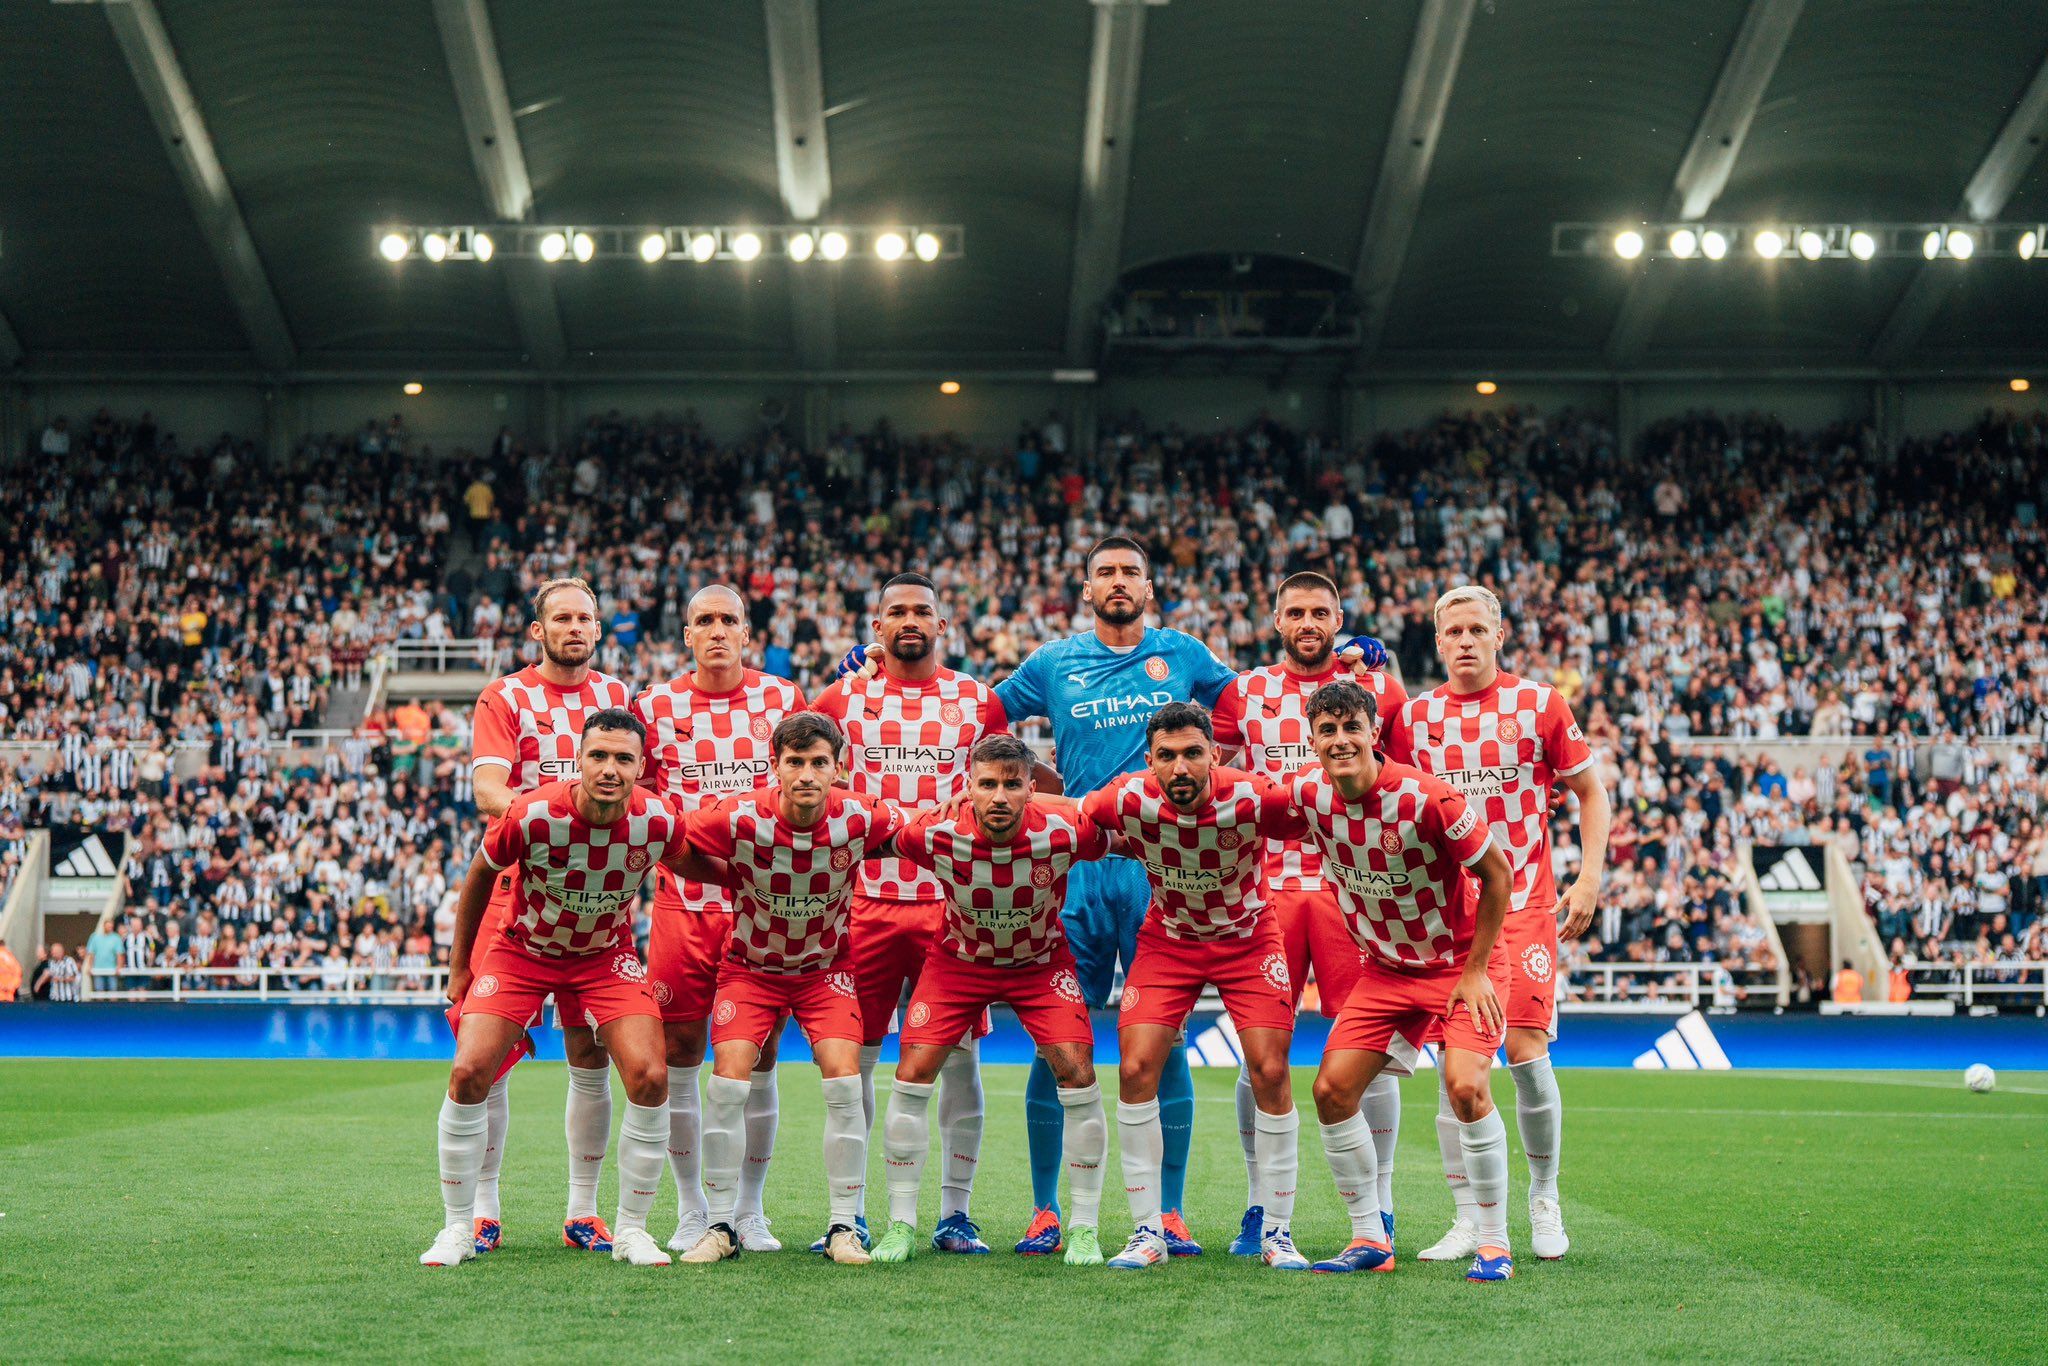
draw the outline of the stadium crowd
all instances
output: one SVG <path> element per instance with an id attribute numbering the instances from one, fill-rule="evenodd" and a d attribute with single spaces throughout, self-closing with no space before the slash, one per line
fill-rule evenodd
<path id="1" fill-rule="evenodd" d="M 2048 831 L 2038 759 L 1994 763 L 1982 739 L 2042 732 L 2047 563 L 2038 513 L 2048 415 L 1986 419 L 1977 429 L 1884 452 L 1864 427 L 1795 434 L 1769 418 L 1696 415 L 1650 427 L 1633 457 L 1594 418 L 1510 411 L 1457 415 L 1350 450 L 1270 421 L 1206 435 L 1114 421 L 1092 457 L 1073 451 L 1057 417 L 1026 425 L 1008 450 L 979 453 L 952 437 L 842 430 L 808 453 L 776 434 L 720 445 L 693 419 L 593 417 L 560 455 L 527 448 L 506 431 L 481 455 L 436 461 L 393 419 L 306 443 L 280 461 L 231 436 L 186 447 L 151 421 L 98 415 L 82 434 L 51 428 L 0 484 L 0 505 L 25 532 L 0 549 L 0 737 L 56 742 L 0 775 L 0 812 L 130 829 L 136 929 L 120 928 L 119 966 L 183 960 L 298 968 L 307 983 L 350 963 L 397 973 L 431 960 L 467 817 L 467 714 L 453 707 L 378 715 L 314 767 L 283 771 L 268 743 L 321 717 L 331 688 L 356 683 L 368 654 L 390 640 L 483 637 L 499 670 L 525 663 L 523 600 L 541 579 L 575 573 L 597 584 L 608 632 L 596 665 L 638 685 L 685 669 L 679 612 L 695 586 L 727 580 L 748 591 L 761 667 L 818 690 L 845 649 L 865 638 L 870 594 L 901 565 L 929 571 L 950 608 L 949 663 L 994 682 L 1043 639 L 1090 625 L 1076 589 L 1085 546 L 1119 528 L 1152 546 L 1159 622 L 1197 634 L 1241 668 L 1276 657 L 1264 597 L 1285 573 L 1316 568 L 1342 586 L 1350 623 L 1385 639 L 1412 688 L 1436 676 L 1429 605 L 1444 588 L 1473 577 L 1497 587 L 1512 625 L 1505 664 L 1559 688 L 1593 741 L 1618 810 L 1602 917 L 1572 953 L 1578 962 L 1718 962 L 1749 982 L 1777 966 L 1734 888 L 1735 842 L 1840 843 L 1866 874 L 1872 916 L 1902 962 L 2047 958 Z M 1842 763 L 1782 771 L 1691 745 L 1692 737 L 1854 737 Z M 207 748 L 203 777 L 174 778 L 178 743 Z M 1576 861 L 1561 821 L 1558 859 Z"/>

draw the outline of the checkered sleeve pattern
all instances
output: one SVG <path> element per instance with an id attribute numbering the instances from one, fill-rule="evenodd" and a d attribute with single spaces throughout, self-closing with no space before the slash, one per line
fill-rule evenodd
<path id="1" fill-rule="evenodd" d="M 1562 698 L 1548 685 L 1501 673 L 1494 688 L 1467 698 L 1440 687 L 1411 700 L 1404 711 L 1416 765 L 1459 790 L 1491 829 L 1514 873 L 1510 913 L 1532 910 L 1548 912 L 1557 902 L 1551 866 L 1548 821 L 1552 786 L 1558 778 L 1580 771 L 1591 763 L 1591 752 Z"/>
<path id="2" fill-rule="evenodd" d="M 979 832 L 970 813 L 951 818 L 934 811 L 909 827 L 909 845 L 945 888 L 944 948 L 965 961 L 1006 968 L 1044 963 L 1065 939 L 1061 916 L 1068 870 L 1074 862 L 1103 858 L 1108 840 L 1096 824 L 1074 811 L 1033 805 L 1014 839 L 998 846 Z"/>
<path id="3" fill-rule="evenodd" d="M 783 818 L 780 789 L 770 788 L 728 797 L 693 817 L 692 844 L 700 850 L 727 858 L 738 881 L 730 955 L 750 966 L 771 973 L 796 973 L 829 967 L 838 960 L 844 948 L 855 870 L 865 854 L 899 830 L 902 818 L 894 808 L 857 794 L 834 790 L 822 819 L 808 829 L 798 829 Z"/>
<path id="4" fill-rule="evenodd" d="M 552 783 L 515 803 L 502 824 L 513 829 L 493 832 L 486 849 L 518 850 L 519 879 L 508 935 L 526 951 L 546 957 L 585 955 L 610 950 L 623 937 L 630 939 L 633 906 L 653 866 L 683 839 L 683 821 L 664 801 L 636 788 L 621 819 L 610 826 L 592 826 L 576 812 L 569 783 Z"/>
<path id="5" fill-rule="evenodd" d="M 1464 868 L 1481 858 L 1491 842 L 1489 833 L 1459 794 L 1440 781 L 1407 765 L 1384 764 L 1380 781 L 1358 801 L 1346 801 L 1321 771 L 1298 774 L 1289 786 L 1296 805 L 1308 822 L 1310 837 L 1325 853 L 1324 867 L 1353 938 L 1363 949 L 1396 966 L 1413 969 L 1456 964 L 1472 938 L 1474 906 Z"/>
<path id="6" fill-rule="evenodd" d="M 1171 808 L 1150 772 L 1126 775 L 1089 804 L 1090 813 L 1104 810 L 1108 827 L 1125 838 L 1144 865 L 1154 893 L 1152 911 L 1168 936 L 1192 941 L 1249 937 L 1266 905 L 1260 882 L 1262 814 L 1271 807 L 1264 786 L 1247 772 L 1219 766 L 1212 769 L 1212 796 L 1197 813 L 1183 813 Z"/>
<path id="7" fill-rule="evenodd" d="M 766 786 L 772 779 L 770 736 L 782 719 L 806 708 L 801 690 L 789 680 L 748 670 L 738 688 L 726 693 L 706 693 L 691 674 L 646 688 L 633 702 L 633 712 L 647 725 L 649 766 L 661 791 L 680 810 L 692 813 L 726 796 Z M 730 911 L 731 898 L 724 888 L 684 880 L 679 886 L 685 912 Z"/>
<path id="8" fill-rule="evenodd" d="M 537 666 L 528 668 L 489 683 L 479 698 L 474 763 L 504 762 L 509 753 L 510 787 L 519 794 L 533 791 L 545 783 L 560 780 L 573 782 L 580 776 L 577 761 L 584 721 L 597 710 L 628 707 L 632 700 L 631 690 L 617 678 L 592 670 L 576 689 L 554 688 L 541 679 Z"/>
<path id="9" fill-rule="evenodd" d="M 977 680 L 943 668 L 929 681 L 910 685 L 880 672 L 865 678 L 848 675 L 820 694 L 815 708 L 838 721 L 848 741 L 848 781 L 853 791 L 908 808 L 940 805 L 966 792 L 971 747 L 986 735 L 1005 729 L 1006 720 L 991 691 Z M 898 857 L 872 860 L 860 870 L 858 889 L 862 896 L 893 902 L 938 901 L 944 892 L 934 875 Z"/>

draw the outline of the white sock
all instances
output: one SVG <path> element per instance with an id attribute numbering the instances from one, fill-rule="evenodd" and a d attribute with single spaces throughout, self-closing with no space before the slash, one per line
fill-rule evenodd
<path id="1" fill-rule="evenodd" d="M 1393 1213 L 1393 1183 L 1395 1156 L 1398 1144 L 1401 1109 L 1401 1096 L 1398 1077 L 1383 1071 L 1366 1089 L 1362 1098 L 1362 1112 L 1371 1131 L 1377 1157 L 1378 1207 L 1385 1214 Z"/>
<path id="2" fill-rule="evenodd" d="M 744 1113 L 749 1091 L 749 1083 L 713 1074 L 705 1080 L 702 1131 L 702 1177 L 710 1223 L 733 1226 L 738 1198 L 740 1171 L 744 1158 Z"/>
<path id="3" fill-rule="evenodd" d="M 701 1177 L 701 1107 L 699 1093 L 700 1065 L 672 1066 L 668 1068 L 668 1117 L 667 1159 L 677 1185 L 679 1218 L 708 1211 Z"/>
<path id="4" fill-rule="evenodd" d="M 1107 1127 L 1098 1083 L 1084 1088 L 1060 1088 L 1057 1093 L 1064 1110 L 1064 1147 L 1070 1187 L 1070 1226 L 1099 1228 L 1099 1212 L 1107 1147 Z"/>
<path id="5" fill-rule="evenodd" d="M 1287 1229 L 1293 1212 L 1299 1173 L 1299 1113 L 1292 1108 L 1280 1116 L 1258 1110 L 1255 1116 L 1255 1139 L 1261 1178 L 1261 1204 L 1264 1208 L 1264 1233 L 1269 1234 Z"/>
<path id="6" fill-rule="evenodd" d="M 1238 1131 L 1247 1173 L 1246 1209 L 1261 1204 L 1261 1179 L 1256 1150 L 1256 1102 L 1247 1071 L 1241 1063 L 1236 1083 L 1234 1096 Z"/>
<path id="7" fill-rule="evenodd" d="M 1349 1214 L 1353 1239 L 1384 1240 L 1384 1229 L 1377 1200 L 1377 1157 L 1369 1125 L 1361 1111 L 1336 1124 L 1320 1125 L 1323 1144 L 1339 1195 Z"/>
<path id="8" fill-rule="evenodd" d="M 438 1162 L 446 1225 L 468 1230 L 472 1227 L 476 1185 L 486 1146 L 487 1102 L 462 1104 L 444 1096 L 438 1119 Z"/>
<path id="9" fill-rule="evenodd" d="M 768 1166 L 773 1154 L 779 1117 L 779 1100 L 776 1068 L 769 1068 L 751 1073 L 745 1111 L 745 1159 L 740 1180 L 738 1213 L 764 1215 L 763 1198 Z"/>
<path id="10" fill-rule="evenodd" d="M 1557 1180 L 1561 1131 L 1561 1098 L 1548 1054 L 1509 1067 L 1516 1087 L 1518 1127 L 1530 1174 L 1529 1198 L 1558 1199 Z"/>
<path id="11" fill-rule="evenodd" d="M 670 1112 L 665 1102 L 662 1106 L 644 1106 L 628 1101 L 619 1132 L 618 1159 L 620 1178 L 616 1229 L 645 1229 L 648 1216 L 658 1191 L 670 1130 Z"/>
<path id="12" fill-rule="evenodd" d="M 910 1083 L 898 1079 L 893 1085 L 884 1128 L 890 1219 L 916 1226 L 922 1179 L 930 1147 L 930 1103 L 936 1085 L 928 1083 Z"/>
<path id="13" fill-rule="evenodd" d="M 970 1041 L 953 1049 L 940 1068 L 937 1117 L 943 1156 L 940 1216 L 969 1215 L 972 1186 L 976 1171 L 984 1124 L 984 1100 L 981 1082 L 978 1041 Z"/>
<path id="14" fill-rule="evenodd" d="M 1438 1112 L 1435 1120 L 1445 1181 L 1454 1199 L 1457 1217 L 1469 1223 L 1476 1223 L 1459 1122 L 1449 1100 L 1446 1084 L 1439 1070 Z"/>
<path id="15" fill-rule="evenodd" d="M 1497 1107 L 1480 1120 L 1460 1124 L 1465 1166 L 1473 1202 L 1472 1213 L 1480 1247 L 1509 1248 L 1505 1200 L 1509 1182 L 1504 1124 Z"/>
<path id="16" fill-rule="evenodd" d="M 868 1137 L 868 1128 L 862 1121 L 862 1090 L 860 1077 L 836 1077 L 822 1080 L 826 1111 L 824 1127 L 823 1150 L 830 1205 L 829 1223 L 853 1225 L 863 1203 Z"/>
<path id="17" fill-rule="evenodd" d="M 474 1217 L 495 1220 L 500 1219 L 499 1180 L 509 1122 L 509 1073 L 493 1084 L 486 1098 L 486 1146 L 475 1194 Z"/>
<path id="18" fill-rule="evenodd" d="M 597 1217 L 596 1194 L 611 1134 L 612 1104 L 609 1067 L 585 1069 L 568 1066 L 569 1086 L 565 1108 L 565 1127 L 570 1167 L 566 1220 Z"/>
<path id="19" fill-rule="evenodd" d="M 874 1077 L 881 1051 L 881 1044 L 862 1044 L 859 1050 L 859 1082 L 862 1113 L 862 1131 L 864 1138 L 871 1140 L 878 1109 Z M 864 1188 L 856 1203 L 855 1212 L 862 1217 L 866 1216 Z"/>
<path id="20" fill-rule="evenodd" d="M 1161 1212 L 1161 1172 L 1164 1150 L 1159 1101 L 1155 1100 L 1134 1104 L 1120 1101 L 1117 1108 L 1122 1167 L 1134 1225 L 1159 1233 L 1163 1227 Z"/>

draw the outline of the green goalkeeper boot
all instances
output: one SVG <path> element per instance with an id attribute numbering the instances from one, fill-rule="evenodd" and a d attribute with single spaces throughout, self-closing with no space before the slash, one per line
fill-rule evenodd
<path id="1" fill-rule="evenodd" d="M 912 1224 L 900 1221 L 893 1221 L 885 1234 L 872 1250 L 872 1259 L 879 1263 L 905 1263 L 911 1259 L 916 1238 L 916 1231 Z"/>

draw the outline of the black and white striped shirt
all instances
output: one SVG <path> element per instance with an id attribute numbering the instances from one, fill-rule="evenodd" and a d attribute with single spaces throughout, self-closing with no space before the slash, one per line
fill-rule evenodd
<path id="1" fill-rule="evenodd" d="M 80 969 L 77 959 L 65 958 L 49 962 L 49 1000 L 53 1002 L 72 1003 L 80 1000 Z"/>

